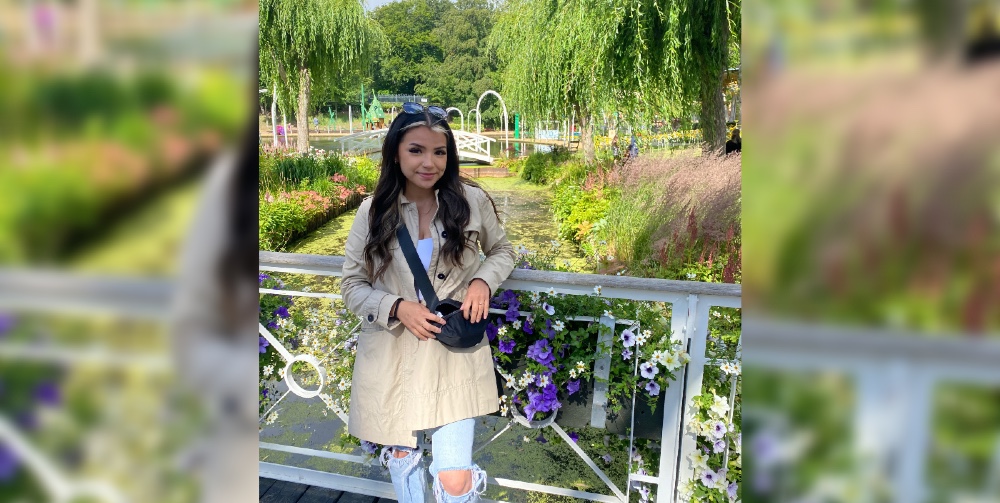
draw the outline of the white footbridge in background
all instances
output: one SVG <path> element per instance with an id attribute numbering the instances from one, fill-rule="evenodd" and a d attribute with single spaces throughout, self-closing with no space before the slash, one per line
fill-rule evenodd
<path id="1" fill-rule="evenodd" d="M 457 144 L 459 158 L 462 159 L 492 164 L 493 159 L 489 151 L 489 143 L 497 140 L 482 135 L 460 130 L 452 130 Z M 374 130 L 368 130 L 335 139 L 340 143 L 341 153 L 354 152 L 352 153 L 368 154 L 380 151 L 388 128 Z"/>

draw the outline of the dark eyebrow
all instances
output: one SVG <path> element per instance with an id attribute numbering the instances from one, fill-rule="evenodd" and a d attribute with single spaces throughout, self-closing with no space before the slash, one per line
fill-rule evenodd
<path id="1" fill-rule="evenodd" d="M 408 145 L 413 146 L 419 147 L 422 148 L 426 148 L 421 144 L 416 142 L 412 142 Z M 448 145 L 444 145 L 436 147 L 435 146 L 435 150 L 442 149 L 446 149 Z"/>

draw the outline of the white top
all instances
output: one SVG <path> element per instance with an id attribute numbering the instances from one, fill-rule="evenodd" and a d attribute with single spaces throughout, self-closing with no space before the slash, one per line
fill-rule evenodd
<path id="1" fill-rule="evenodd" d="M 426 238 L 418 241 L 416 248 L 418 256 L 425 269 L 429 271 L 430 262 L 433 250 L 433 238 Z M 423 298 L 418 289 L 418 298 L 423 301 Z"/>

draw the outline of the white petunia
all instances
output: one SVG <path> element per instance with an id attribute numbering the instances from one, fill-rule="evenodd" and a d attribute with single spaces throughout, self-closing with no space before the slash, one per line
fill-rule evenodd
<path id="1" fill-rule="evenodd" d="M 703 470 L 708 468 L 708 455 L 703 453 L 700 449 L 696 449 L 689 457 L 692 463 L 696 469 L 701 469 Z"/>
<path id="2" fill-rule="evenodd" d="M 569 375 L 571 379 L 576 379 L 577 377 L 577 373 L 576 369 L 570 369 L 569 371 Z"/>
<path id="3" fill-rule="evenodd" d="M 270 425 L 274 423 L 277 420 L 278 416 L 277 412 L 273 412 L 267 416 L 266 421 L 266 425 Z"/>
<path id="4" fill-rule="evenodd" d="M 549 384 L 549 376 L 547 375 L 542 375 L 539 377 L 539 381 L 538 386 L 542 387 L 543 388 Z"/>
<path id="5" fill-rule="evenodd" d="M 506 335 L 507 331 L 507 326 L 505 325 L 499 328 L 498 334 L 501 336 Z"/>
<path id="6" fill-rule="evenodd" d="M 602 293 L 602 289 L 601 285 L 596 285 L 593 290 L 595 295 L 596 295 L 600 296 Z"/>
<path id="7" fill-rule="evenodd" d="M 266 377 L 268 377 L 272 375 L 274 371 L 274 366 L 272 365 L 267 365 L 263 368 L 263 372 Z"/>
<path id="8" fill-rule="evenodd" d="M 565 326 L 564 322 L 560 320 L 558 320 L 554 323 L 553 324 L 553 328 L 557 331 L 555 332 L 560 332 L 564 330 Z"/>
<path id="9" fill-rule="evenodd" d="M 613 314 L 612 314 L 610 310 L 605 310 L 603 314 L 603 316 L 613 319 L 615 318 Z"/>
<path id="10" fill-rule="evenodd" d="M 730 405 L 725 397 L 721 397 L 717 395 L 714 395 L 713 405 L 710 407 L 710 411 L 717 417 L 722 417 L 728 413 L 730 409 Z"/>
<path id="11" fill-rule="evenodd" d="M 576 364 L 577 370 L 581 371 L 585 371 L 587 369 L 587 365 L 582 361 L 578 361 Z"/>
<path id="12" fill-rule="evenodd" d="M 687 279 L 692 280 L 696 278 L 696 274 L 694 273 L 687 273 L 686 275 Z"/>
<path id="13" fill-rule="evenodd" d="M 550 287 L 547 292 L 550 295 L 555 295 L 556 293 L 555 289 L 551 287 Z"/>
<path id="14" fill-rule="evenodd" d="M 341 379 L 339 383 L 338 384 L 338 389 L 341 391 L 346 391 L 350 386 L 350 382 L 349 382 L 345 379 Z"/>
<path id="15" fill-rule="evenodd" d="M 519 319 L 517 320 L 516 320 L 511 324 L 514 330 L 520 330 L 521 328 L 522 323 Z"/>
<path id="16" fill-rule="evenodd" d="M 663 357 L 663 365 L 667 370 L 672 371 L 678 369 L 681 365 L 679 357 L 675 354 L 671 353 L 666 353 Z"/>

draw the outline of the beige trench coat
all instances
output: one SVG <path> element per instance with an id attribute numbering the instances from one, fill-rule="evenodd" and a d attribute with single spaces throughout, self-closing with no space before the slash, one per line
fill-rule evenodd
<path id="1" fill-rule="evenodd" d="M 486 338 L 475 347 L 464 349 L 450 348 L 434 340 L 420 341 L 397 320 L 389 321 L 388 312 L 397 298 L 417 302 L 413 276 L 397 243 L 390 245 L 393 260 L 381 279 L 372 284 L 368 281 L 363 252 L 368 236 L 369 209 L 372 201 L 369 197 L 360 205 L 347 241 L 342 286 L 342 293 L 347 307 L 362 319 L 350 398 L 349 433 L 361 439 L 385 445 L 417 446 L 417 432 L 467 418 L 488 414 L 498 410 L 498 395 L 490 346 Z M 456 268 L 439 255 L 444 239 L 444 228 L 435 217 L 431 224 L 433 247 L 429 276 L 438 297 L 464 300 L 469 283 L 476 278 L 484 279 L 493 294 L 512 271 L 516 254 L 482 189 L 464 186 L 470 206 L 470 219 L 464 233 L 481 247 L 486 257 L 481 263 L 478 250 L 466 249 L 462 268 Z M 418 239 L 418 211 L 415 204 L 400 195 L 400 214 L 415 243 Z"/>

